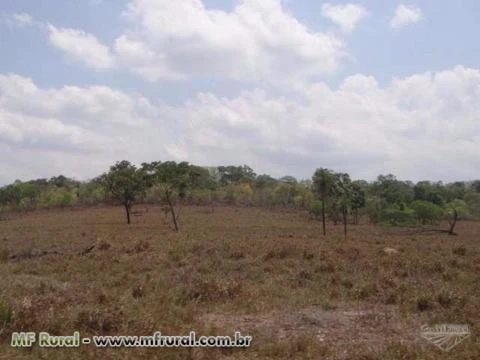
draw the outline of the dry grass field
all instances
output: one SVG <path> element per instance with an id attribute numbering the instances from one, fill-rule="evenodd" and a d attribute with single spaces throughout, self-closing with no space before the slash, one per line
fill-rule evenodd
<path id="1" fill-rule="evenodd" d="M 409 360 L 480 359 L 480 222 L 459 222 L 456 237 L 439 234 L 416 234 L 404 230 L 361 225 L 351 227 L 348 241 L 343 240 L 342 227 L 329 226 L 327 238 L 321 235 L 321 224 L 308 218 L 307 214 L 291 210 L 272 210 L 253 208 L 218 207 L 213 214 L 209 207 L 188 207 L 182 210 L 180 234 L 172 232 L 164 222 L 161 208 L 152 207 L 140 216 L 135 216 L 131 225 L 126 225 L 122 208 L 72 209 L 10 215 L 0 223 L 0 318 L 3 324 L 1 336 L 0 359 L 333 359 L 374 360 L 404 359 Z M 183 335 L 194 329 L 200 335 L 231 335 L 236 330 L 253 337 L 253 345 L 247 349 L 186 349 L 96 348 L 89 344 L 76 349 L 10 348 L 11 331 L 45 331 L 58 335 L 67 335 L 76 330 L 84 335 L 149 335 L 158 330 L 167 335 Z M 445 323 L 471 325 L 472 336 L 449 352 L 443 352 L 420 337 L 420 326 Z M 397 249 L 396 253 L 384 252 L 385 248 Z M 90 252 L 84 251 L 94 245 Z"/>

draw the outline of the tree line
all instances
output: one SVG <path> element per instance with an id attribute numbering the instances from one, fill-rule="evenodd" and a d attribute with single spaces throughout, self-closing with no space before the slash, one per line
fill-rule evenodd
<path id="1" fill-rule="evenodd" d="M 205 205 L 226 204 L 250 206 L 289 207 L 307 210 L 313 218 L 322 221 L 325 234 L 327 221 L 343 224 L 346 233 L 348 223 L 357 224 L 360 217 L 366 217 L 374 223 L 399 226 L 435 224 L 442 220 L 480 219 L 480 181 L 447 183 L 426 181 L 415 182 L 398 180 L 394 175 L 379 175 L 375 181 L 352 180 L 348 174 L 320 168 L 314 172 L 311 179 L 299 180 L 292 176 L 287 176 L 277 179 L 265 174 L 258 175 L 247 165 L 237 166 L 202 167 L 184 162 L 173 161 L 144 163 L 138 166 L 124 160 L 113 165 L 103 174 L 88 181 L 77 181 L 61 175 L 50 179 L 40 179 L 23 182 L 18 180 L 0 189 L 0 210 L 5 211 L 23 211 L 72 206 L 86 206 L 119 203 L 125 208 L 126 222 L 131 223 L 131 212 L 135 203 L 161 204 L 174 229 L 179 229 L 179 204 L 190 204 Z"/>

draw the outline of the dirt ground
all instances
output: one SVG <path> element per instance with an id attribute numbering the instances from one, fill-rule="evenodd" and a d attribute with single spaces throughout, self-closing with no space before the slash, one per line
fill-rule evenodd
<path id="1" fill-rule="evenodd" d="M 233 207 L 185 207 L 182 211 L 180 233 L 174 233 L 165 221 L 164 214 L 159 207 L 137 206 L 132 225 L 127 225 L 121 208 L 69 209 L 2 215 L 0 221 L 0 359 L 363 359 L 479 359 L 480 306 L 480 222 L 459 222 L 457 230 L 459 236 L 431 233 L 418 234 L 408 229 L 395 229 L 363 224 L 350 226 L 348 239 L 344 240 L 342 227 L 329 225 L 327 237 L 321 236 L 321 223 L 309 219 L 307 214 L 299 211 Z M 69 335 L 78 330 L 82 336 L 103 335 L 151 335 L 157 330 L 166 335 L 184 335 L 193 330 L 200 335 L 232 335 L 236 331 L 253 337 L 252 346 L 246 349 L 98 348 L 88 344 L 75 349 L 13 348 L 9 345 L 13 331 L 45 331 L 55 335 Z M 446 353 L 421 336 L 421 326 L 437 324 L 470 325 L 471 336 Z"/>

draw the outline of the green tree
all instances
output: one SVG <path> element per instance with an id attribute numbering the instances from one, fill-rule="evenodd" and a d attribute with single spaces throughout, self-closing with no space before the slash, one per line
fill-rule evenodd
<path id="1" fill-rule="evenodd" d="M 428 222 L 432 224 L 440 220 L 443 214 L 442 208 L 439 206 L 431 202 L 423 200 L 415 200 L 410 206 L 415 212 L 417 218 L 420 223 L 424 225 Z"/>
<path id="2" fill-rule="evenodd" d="M 353 193 L 353 189 L 351 180 L 349 174 L 343 173 L 334 173 L 334 179 L 332 189 L 333 197 L 339 211 L 341 215 L 344 228 L 344 234 L 346 240 L 347 234 L 348 214 L 352 205 Z"/>
<path id="3" fill-rule="evenodd" d="M 255 181 L 256 175 L 254 171 L 247 165 L 241 166 L 222 166 L 218 167 L 219 179 L 221 185 L 225 185 L 237 183 L 242 182 L 247 182 L 250 184 Z"/>
<path id="4" fill-rule="evenodd" d="M 480 180 L 476 180 L 472 182 L 471 187 L 472 188 L 474 192 L 479 193 L 480 193 Z"/>
<path id="5" fill-rule="evenodd" d="M 311 205 L 310 212 L 309 212 L 311 217 L 315 218 L 313 219 L 318 219 L 322 214 L 322 208 L 323 210 L 322 202 L 318 200 L 314 200 Z"/>
<path id="6" fill-rule="evenodd" d="M 468 217 L 469 213 L 468 212 L 468 207 L 465 201 L 458 199 L 456 199 L 446 204 L 445 208 L 447 216 L 448 216 L 448 220 L 450 227 L 448 231 L 448 235 L 457 235 L 454 231 L 458 220 L 462 218 Z"/>
<path id="7" fill-rule="evenodd" d="M 143 174 L 133 165 L 129 161 L 123 160 L 110 167 L 110 171 L 102 176 L 102 181 L 108 193 L 123 205 L 126 212 L 127 222 L 129 225 L 131 221 L 130 216 L 131 207 L 136 199 L 145 192 L 146 183 Z"/>
<path id="8" fill-rule="evenodd" d="M 359 210 L 366 206 L 366 197 L 365 184 L 361 181 L 356 181 L 352 182 L 351 187 L 351 206 L 354 218 L 354 224 L 357 225 L 358 223 L 358 216 Z"/>
<path id="9" fill-rule="evenodd" d="M 445 200 L 442 195 L 444 188 L 442 183 L 433 183 L 429 181 L 421 181 L 416 184 L 414 188 L 414 200 L 420 200 L 427 201 L 435 204 L 439 206 L 444 206 Z"/>
<path id="10" fill-rule="evenodd" d="M 398 180 L 394 175 L 391 174 L 387 175 L 379 175 L 376 180 L 372 185 L 372 195 L 380 197 L 383 201 L 385 207 L 390 206 L 395 204 L 399 205 L 403 205 L 408 204 L 414 199 L 414 195 L 413 184 L 409 182 L 403 181 Z"/>
<path id="11" fill-rule="evenodd" d="M 158 191 L 161 201 L 166 203 L 165 214 L 170 213 L 173 225 L 175 231 L 179 232 L 179 210 L 177 207 L 178 200 L 185 198 L 188 188 L 197 183 L 202 175 L 198 167 L 190 165 L 186 162 L 177 163 L 173 161 L 162 162 L 158 161 L 150 163 L 143 163 L 141 170 L 146 183 L 150 186 L 155 187 Z"/>
<path id="12" fill-rule="evenodd" d="M 333 188 L 334 180 L 334 173 L 330 170 L 323 168 L 319 168 L 314 172 L 312 179 L 312 189 L 317 198 L 321 201 L 322 205 L 322 217 L 323 231 L 323 235 L 326 235 L 326 206 L 327 200 L 331 197 Z"/>

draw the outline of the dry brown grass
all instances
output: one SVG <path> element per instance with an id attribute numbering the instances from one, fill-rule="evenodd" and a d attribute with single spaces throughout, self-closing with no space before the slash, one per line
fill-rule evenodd
<path id="1" fill-rule="evenodd" d="M 435 235 L 413 235 L 366 225 L 352 226 L 348 241 L 344 241 L 341 227 L 329 226 L 326 239 L 320 233 L 320 223 L 310 220 L 306 214 L 288 210 L 277 211 L 253 208 L 220 207 L 213 213 L 200 206 L 183 209 L 181 233 L 174 233 L 163 223 L 161 209 L 153 208 L 133 220 L 130 226 L 124 224 L 122 208 L 50 211 L 10 216 L 12 220 L 0 222 L 0 314 L 1 338 L 0 359 L 273 359 L 277 358 L 290 359 L 479 359 L 480 345 L 477 336 L 480 330 L 479 241 L 480 223 L 466 222 L 458 224 L 459 236 Z M 244 350 L 164 349 L 96 349 L 92 346 L 84 346 L 78 349 L 52 350 L 35 347 L 29 350 L 12 349 L 9 345 L 11 331 L 45 331 L 60 335 L 71 334 L 76 329 L 84 335 L 111 334 L 148 335 L 158 330 L 165 334 L 185 334 L 194 329 L 199 334 L 232 334 L 236 330 L 254 336 L 253 347 Z M 470 324 L 473 332 L 472 337 L 448 353 L 442 353 L 419 337 L 420 325 L 438 323 Z M 395 248 L 399 253 L 385 253 L 384 248 Z M 83 256 L 79 254 L 94 245 L 93 251 Z M 8 256 L 26 254 L 14 259 Z"/>

